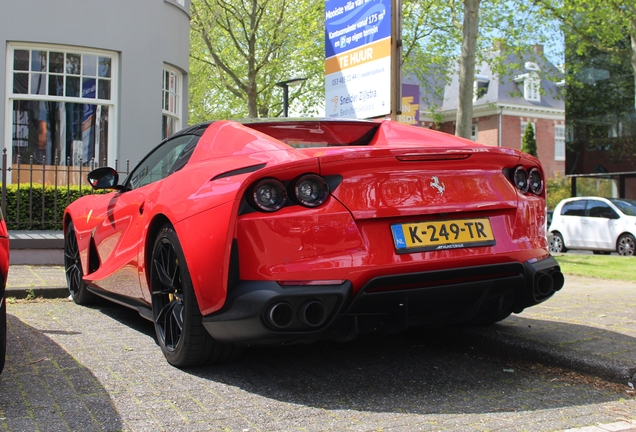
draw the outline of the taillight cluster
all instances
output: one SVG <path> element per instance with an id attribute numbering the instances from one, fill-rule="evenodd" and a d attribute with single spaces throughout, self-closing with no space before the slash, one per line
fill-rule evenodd
<path id="1" fill-rule="evenodd" d="M 260 211 L 269 212 L 277 211 L 286 205 L 289 199 L 290 200 L 306 207 L 317 207 L 326 201 L 330 192 L 329 184 L 323 178 L 315 174 L 305 174 L 290 182 L 286 186 L 281 182 L 272 178 L 263 179 L 257 182 L 248 189 L 247 197 L 250 204 Z"/>
<path id="2" fill-rule="evenodd" d="M 525 194 L 530 191 L 536 195 L 540 195 L 543 191 L 544 185 L 544 180 L 540 170 L 536 167 L 531 168 L 530 171 L 526 170 L 523 166 L 518 166 L 513 170 L 512 180 L 517 189 L 522 193 Z"/>

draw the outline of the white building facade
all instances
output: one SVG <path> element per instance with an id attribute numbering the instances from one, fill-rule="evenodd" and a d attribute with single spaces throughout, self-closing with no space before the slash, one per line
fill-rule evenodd
<path id="1" fill-rule="evenodd" d="M 0 135 L 10 165 L 30 163 L 31 157 L 34 164 L 87 165 L 92 159 L 98 164 L 123 167 L 127 160 L 133 165 L 165 137 L 187 125 L 187 96 L 190 22 L 190 0 L 23 0 L 6 4 L 0 17 L 0 39 L 4 52 L 0 59 Z"/>

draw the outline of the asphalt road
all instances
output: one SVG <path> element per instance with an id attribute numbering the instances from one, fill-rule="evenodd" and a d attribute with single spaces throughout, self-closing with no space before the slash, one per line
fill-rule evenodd
<path id="1" fill-rule="evenodd" d="M 64 299 L 14 301 L 8 304 L 8 348 L 6 369 L 0 377 L 0 430 L 21 431 L 108 430 L 155 431 L 159 430 L 290 431 L 488 431 L 557 431 L 586 427 L 585 431 L 636 429 L 636 397 L 621 374 L 631 372 L 636 360 L 636 286 L 569 277 L 565 288 L 551 300 L 492 327 L 466 331 L 411 331 L 393 336 L 361 338 L 349 343 L 322 342 L 308 345 L 246 349 L 241 358 L 229 364 L 181 371 L 167 364 L 155 342 L 152 324 L 130 310 L 107 303 L 92 308 L 80 307 Z M 572 372 L 567 363 L 586 356 L 606 366 L 587 374 Z M 560 369 L 548 350 L 527 348 L 531 345 L 568 353 Z M 543 356 L 544 366 L 534 361 L 533 355 Z M 511 337 L 523 343 L 506 344 Z M 597 378 L 605 373 L 612 375 L 605 379 Z"/>

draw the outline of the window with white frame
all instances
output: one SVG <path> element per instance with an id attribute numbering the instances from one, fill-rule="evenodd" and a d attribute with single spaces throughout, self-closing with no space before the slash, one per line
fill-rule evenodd
<path id="1" fill-rule="evenodd" d="M 555 125 L 554 143 L 555 147 L 555 161 L 564 161 L 566 156 L 565 151 L 566 133 L 566 129 L 565 125 Z"/>
<path id="2" fill-rule="evenodd" d="M 11 158 L 13 163 L 28 163 L 32 157 L 35 164 L 69 163 L 73 165 L 85 164 L 94 159 L 107 159 L 110 141 L 109 122 L 115 106 L 114 98 L 117 58 L 115 53 L 80 49 L 73 47 L 21 44 L 9 44 L 9 61 L 7 67 L 9 80 L 8 105 L 12 111 L 11 138 Z"/>
<path id="3" fill-rule="evenodd" d="M 478 124 L 476 123 L 472 123 L 471 128 L 471 140 L 476 141 L 477 141 L 478 137 Z"/>
<path id="4" fill-rule="evenodd" d="M 514 81 L 519 84 L 523 84 L 523 96 L 525 100 L 536 102 L 540 102 L 541 100 L 540 91 L 541 93 L 541 80 L 539 74 L 534 71 L 533 71 L 519 75 L 514 78 Z"/>
<path id="5" fill-rule="evenodd" d="M 540 80 L 537 75 L 536 77 L 530 77 L 524 81 L 524 98 L 529 101 L 535 101 L 540 102 Z"/>
<path id="6" fill-rule="evenodd" d="M 167 138 L 181 128 L 180 104 L 179 100 L 181 96 L 179 92 L 181 79 L 181 74 L 174 69 L 164 66 L 163 75 L 162 98 L 162 139 Z"/>

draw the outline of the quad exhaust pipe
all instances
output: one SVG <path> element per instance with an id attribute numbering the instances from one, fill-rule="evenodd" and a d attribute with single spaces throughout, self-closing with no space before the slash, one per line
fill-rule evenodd
<path id="1" fill-rule="evenodd" d="M 268 324 L 275 328 L 280 329 L 284 329 L 288 327 L 293 323 L 294 315 L 294 310 L 292 306 L 288 303 L 284 302 L 277 302 L 268 307 L 266 311 L 265 318 Z"/>
<path id="2" fill-rule="evenodd" d="M 280 330 L 289 328 L 294 322 L 296 318 L 303 326 L 314 328 L 321 326 L 327 320 L 327 309 L 322 301 L 316 300 L 307 300 L 296 309 L 289 303 L 282 301 L 274 303 L 266 309 L 264 318 L 267 323 L 272 327 Z"/>
<path id="3" fill-rule="evenodd" d="M 543 300 L 562 288 L 564 284 L 564 275 L 559 271 L 554 271 L 552 272 L 536 272 L 534 283 L 534 296 L 536 300 Z"/>
<path id="4" fill-rule="evenodd" d="M 315 300 L 309 300 L 304 303 L 299 307 L 298 312 L 298 318 L 300 322 L 307 326 L 312 327 L 317 327 L 323 324 L 327 318 L 327 314 L 325 306 L 322 302 Z"/>

